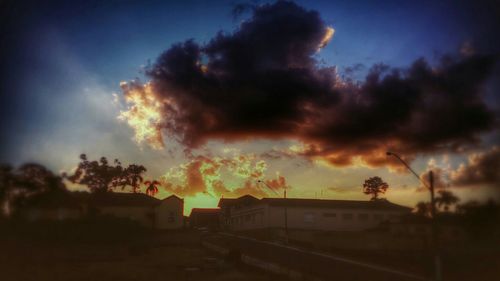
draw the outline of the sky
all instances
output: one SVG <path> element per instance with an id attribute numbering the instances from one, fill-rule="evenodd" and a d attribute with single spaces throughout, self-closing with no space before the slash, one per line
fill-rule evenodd
<path id="1" fill-rule="evenodd" d="M 438 187 L 450 189 L 464 201 L 500 198 L 500 156 L 499 139 L 500 94 L 499 38 L 495 34 L 500 26 L 500 9 L 494 1 L 148 1 L 105 1 L 5 1 L 2 11 L 0 128 L 2 136 L 0 162 L 18 165 L 28 162 L 38 162 L 57 172 L 71 172 L 77 165 L 81 152 L 93 160 L 103 156 L 129 164 L 142 164 L 148 169 L 146 178 L 161 180 L 159 199 L 174 193 L 185 198 L 187 214 L 192 207 L 214 207 L 221 196 L 232 197 L 250 194 L 260 197 L 280 197 L 285 186 L 290 197 L 367 200 L 361 185 L 368 177 L 379 176 L 390 185 L 385 198 L 410 207 L 429 197 L 422 184 L 395 159 L 386 155 L 386 151 L 396 151 L 425 180 L 429 169 L 436 174 Z"/>

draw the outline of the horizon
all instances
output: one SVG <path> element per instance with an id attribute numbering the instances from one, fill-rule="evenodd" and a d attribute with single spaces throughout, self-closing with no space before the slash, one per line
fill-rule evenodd
<path id="1" fill-rule="evenodd" d="M 284 200 L 291 199 L 317 200 L 342 201 L 367 202 L 377 202 L 368 198 L 367 200 L 342 199 L 324 198 L 318 198 L 296 197 L 289 197 L 285 198 L 281 197 L 253 197 L 259 200 L 266 199 L 280 199 Z M 183 215 L 189 217 L 193 209 L 200 209 L 202 210 L 207 209 L 216 210 L 220 210 L 220 206 L 219 208 L 217 204 L 215 207 L 200 207 L 192 206 L 187 213 L 185 206 L 184 209 Z M 253 196 L 249 194 L 245 194 L 247 195 L 242 195 L 238 197 L 225 197 L 221 196 L 218 200 L 218 202 L 223 199 L 238 199 L 247 196 Z M 397 204 L 387 199 L 383 198 L 378 200 L 380 200 L 401 206 L 409 208 L 413 210 L 415 206 L 409 206 Z M 130 192 L 116 191 L 111 191 L 111 193 L 139 194 L 149 196 L 144 193 L 140 192 L 135 193 L 131 191 Z M 172 196 L 176 196 L 175 193 L 171 195 L 167 195 L 163 198 L 159 198 L 155 196 L 150 196 L 159 200 L 163 200 Z M 75 190 L 71 192 L 85 192 L 91 194 L 88 190 L 81 191 L 79 190 L 75 191 Z M 184 200 L 184 198 L 177 196 L 180 199 Z"/>

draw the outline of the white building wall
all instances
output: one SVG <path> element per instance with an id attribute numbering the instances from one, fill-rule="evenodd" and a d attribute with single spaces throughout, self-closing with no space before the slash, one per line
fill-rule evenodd
<path id="1" fill-rule="evenodd" d="M 268 227 L 268 205 L 256 205 L 256 206 L 236 208 L 237 207 L 232 207 L 231 212 L 230 229 L 235 230 L 245 230 L 260 229 Z"/>
<path id="2" fill-rule="evenodd" d="M 368 229 L 376 226 L 382 221 L 394 219 L 402 215 L 405 212 L 367 209 L 350 209 L 328 208 L 288 207 L 287 210 L 287 223 L 289 229 L 319 230 L 322 231 L 352 231 Z M 285 208 L 265 205 L 257 205 L 257 206 L 234 208 L 231 211 L 231 225 L 230 229 L 238 231 L 243 230 L 249 230 L 265 228 L 285 228 Z"/>
<path id="3" fill-rule="evenodd" d="M 129 219 L 138 222 L 144 226 L 148 227 L 152 227 L 153 219 L 154 215 L 154 207 L 136 206 L 102 206 L 98 208 L 100 215 L 107 215 L 116 217 L 121 218 Z"/>
<path id="4" fill-rule="evenodd" d="M 321 230 L 324 231 L 346 231 L 363 230 L 377 226 L 381 221 L 393 219 L 401 215 L 401 212 L 365 209 L 312 208 L 302 207 L 287 208 L 287 218 L 288 228 L 293 229 Z M 268 227 L 284 227 L 285 223 L 285 207 L 269 207 L 269 218 Z"/>
<path id="5" fill-rule="evenodd" d="M 184 227 L 184 218 L 183 214 L 184 206 L 184 200 L 174 197 L 168 197 L 163 200 L 155 209 L 156 218 L 155 227 L 159 229 L 178 229 Z"/>

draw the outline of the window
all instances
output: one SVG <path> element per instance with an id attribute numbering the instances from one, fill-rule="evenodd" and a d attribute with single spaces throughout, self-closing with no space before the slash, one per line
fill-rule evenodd
<path id="1" fill-rule="evenodd" d="M 373 216 L 374 220 L 378 221 L 382 221 L 383 219 L 383 214 L 374 214 Z"/>
<path id="2" fill-rule="evenodd" d="M 316 216 L 312 213 L 305 213 L 304 216 L 304 222 L 309 223 L 314 223 L 315 217 Z"/>
<path id="3" fill-rule="evenodd" d="M 175 212 L 171 212 L 173 211 L 169 212 L 168 221 L 170 223 L 174 223 L 175 221 Z"/>
<path id="4" fill-rule="evenodd" d="M 369 215 L 365 213 L 360 213 L 362 214 L 358 214 L 358 220 L 365 221 L 369 219 Z"/>
<path id="5" fill-rule="evenodd" d="M 353 218 L 353 214 L 349 213 L 346 213 L 342 214 L 342 219 L 345 220 L 352 220 Z"/>
<path id="6" fill-rule="evenodd" d="M 323 213 L 324 218 L 325 217 L 332 218 L 336 218 L 336 213 Z"/>

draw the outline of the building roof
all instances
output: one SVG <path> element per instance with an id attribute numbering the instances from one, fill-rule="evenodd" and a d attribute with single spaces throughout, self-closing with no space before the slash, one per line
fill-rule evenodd
<path id="1" fill-rule="evenodd" d="M 253 196 L 249 195 L 245 195 L 237 198 L 221 198 L 218 203 L 218 207 L 227 207 L 237 205 L 243 203 L 247 204 L 257 202 L 259 201 L 259 199 Z"/>
<path id="2" fill-rule="evenodd" d="M 221 198 L 219 201 L 218 207 L 226 207 L 238 205 L 244 205 L 263 204 L 271 206 L 290 207 L 326 208 L 351 209 L 361 209 L 382 210 L 405 211 L 409 211 L 412 209 L 410 208 L 393 203 L 386 200 L 369 201 L 349 200 L 337 200 L 315 199 L 291 198 L 283 199 L 285 198 L 266 198 L 258 199 L 250 195 L 246 195 L 238 198 Z"/>
<path id="3" fill-rule="evenodd" d="M 156 198 L 142 193 L 135 193 L 113 192 L 99 193 L 77 192 L 64 192 L 60 192 L 44 193 L 31 197 L 27 203 L 27 207 L 34 208 L 54 209 L 55 208 L 79 208 L 83 205 L 87 204 L 91 206 L 153 206 L 159 205 L 162 200 Z M 171 198 L 183 201 L 183 199 L 175 195 L 171 195 L 163 199 L 163 200 Z"/>
<path id="4" fill-rule="evenodd" d="M 271 206 L 304 207 L 328 208 L 351 209 L 391 210 L 398 211 L 409 211 L 412 209 L 407 207 L 392 203 L 386 200 L 369 201 L 347 200 L 337 200 L 315 199 L 285 198 L 264 198 L 259 201 L 263 204 L 266 204 Z"/>
<path id="5" fill-rule="evenodd" d="M 218 208 L 193 208 L 190 216 L 200 214 L 218 214 L 220 213 L 220 209 Z"/>
<path id="6" fill-rule="evenodd" d="M 76 209 L 80 208 L 83 201 L 78 197 L 73 194 L 74 192 L 59 191 L 55 192 L 51 192 L 34 195 L 33 197 L 28 198 L 26 204 L 26 208 L 56 209 L 61 208 L 72 209 Z"/>
<path id="7" fill-rule="evenodd" d="M 177 199 L 181 201 L 184 201 L 184 199 L 179 197 L 174 194 L 173 194 L 161 200 L 166 200 L 172 198 Z"/>
<path id="8" fill-rule="evenodd" d="M 158 199 L 143 193 L 132 193 L 110 192 L 99 194 L 92 194 L 89 198 L 89 204 L 95 206 L 128 206 L 132 207 L 149 206 L 156 206 L 162 201 Z"/>

